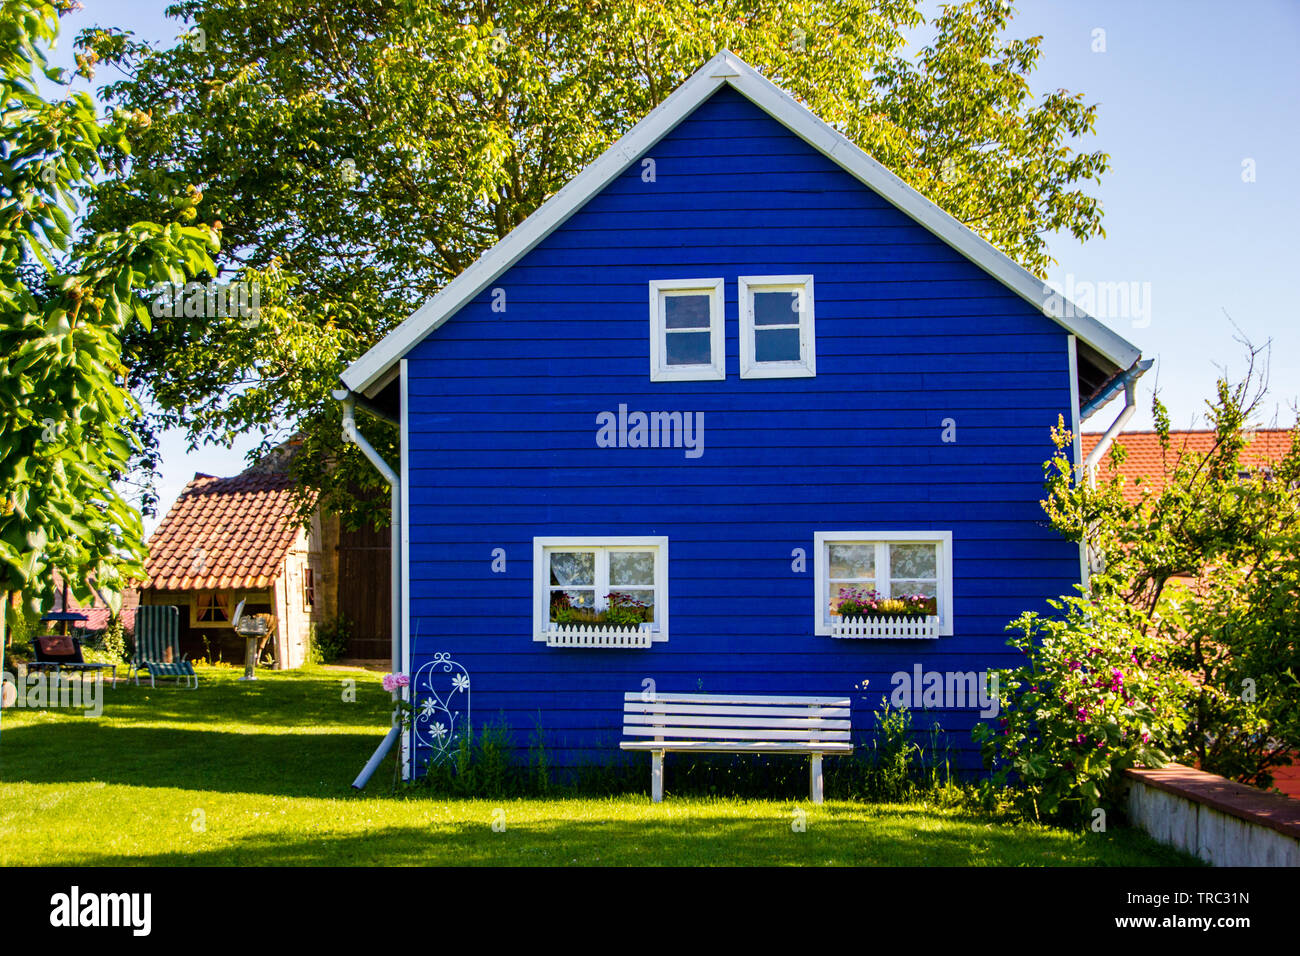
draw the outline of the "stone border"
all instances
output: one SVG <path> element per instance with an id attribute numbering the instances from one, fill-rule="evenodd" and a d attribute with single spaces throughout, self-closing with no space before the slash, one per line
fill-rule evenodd
<path id="1" fill-rule="evenodd" d="M 1161 769 L 1139 769 L 1124 772 L 1129 783 L 1128 804 L 1130 818 L 1156 839 L 1192 853 L 1215 865 L 1300 866 L 1300 800 L 1266 792 L 1182 765 L 1173 764 Z"/>

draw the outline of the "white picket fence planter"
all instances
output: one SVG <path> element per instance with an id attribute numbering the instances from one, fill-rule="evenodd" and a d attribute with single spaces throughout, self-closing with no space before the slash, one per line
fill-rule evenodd
<path id="1" fill-rule="evenodd" d="M 544 632 L 547 645 L 553 647 L 594 648 L 650 648 L 653 636 L 649 629 L 611 627 L 595 625 L 564 625 L 549 628 Z"/>
<path id="2" fill-rule="evenodd" d="M 939 619 L 937 615 L 906 617 L 856 618 L 841 618 L 832 614 L 831 637 L 843 639 L 931 639 L 939 637 Z"/>

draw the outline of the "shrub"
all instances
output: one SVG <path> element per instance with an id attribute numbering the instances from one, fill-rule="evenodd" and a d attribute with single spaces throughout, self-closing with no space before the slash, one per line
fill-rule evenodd
<path id="1" fill-rule="evenodd" d="M 1168 750 L 1186 725 L 1185 703 L 1188 681 L 1169 663 L 1170 641 L 1141 627 L 1142 613 L 1105 587 L 1097 587 L 1091 597 L 1073 596 L 1049 603 L 1066 613 L 1063 618 L 1045 618 L 1029 611 L 1007 627 L 1017 632 L 1009 642 L 1027 657 L 1022 667 L 996 672 L 1001 716 L 995 728 L 981 722 L 973 732 L 997 784 L 1017 783 L 1020 808 L 1036 817 L 1074 817 L 1100 806 L 1117 806 L 1123 770 L 1136 766 L 1160 766 L 1168 761 Z"/>
<path id="2" fill-rule="evenodd" d="M 351 623 L 346 616 L 341 615 L 312 625 L 309 646 L 309 662 L 314 663 L 334 663 L 345 656 L 351 639 Z"/>
<path id="3" fill-rule="evenodd" d="M 124 625 L 120 616 L 114 616 L 99 635 L 95 645 L 114 663 L 124 663 L 128 660 Z"/>

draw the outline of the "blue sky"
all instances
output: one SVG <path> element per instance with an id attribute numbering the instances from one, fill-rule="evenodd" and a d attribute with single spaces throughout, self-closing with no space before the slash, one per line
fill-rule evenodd
<path id="1" fill-rule="evenodd" d="M 1069 236 L 1054 238 L 1050 249 L 1059 262 L 1049 279 L 1067 289 L 1095 289 L 1099 283 L 1122 283 L 1135 294 L 1123 315 L 1099 315 L 1157 362 L 1145 380 L 1132 428 L 1150 428 L 1149 399 L 1156 383 L 1177 427 L 1203 424 L 1203 404 L 1223 368 L 1235 375 L 1243 371 L 1243 350 L 1234 340 L 1233 321 L 1256 345 L 1272 340 L 1270 404 L 1262 424 L 1290 425 L 1300 390 L 1300 325 L 1290 313 L 1289 285 L 1298 275 L 1300 194 L 1295 175 L 1300 148 L 1300 5 L 1290 0 L 1243 0 L 1230 4 L 1208 0 L 1095 0 L 1067 3 L 1050 0 L 1020 0 L 1010 33 L 1017 36 L 1043 35 L 1043 57 L 1030 82 L 1036 92 L 1064 87 L 1100 105 L 1096 136 L 1082 146 L 1110 152 L 1112 169 L 1092 191 L 1104 202 L 1106 237 L 1081 244 Z M 65 18 L 57 63 L 71 64 L 71 40 L 81 28 L 94 24 L 132 29 L 142 38 L 169 43 L 181 27 L 163 16 L 166 0 L 84 0 L 86 9 Z M 237 474 L 256 438 L 226 448 L 187 449 L 182 434 L 165 435 L 160 500 L 164 511 L 195 472 Z M 1112 404 L 1087 424 L 1089 429 L 1106 427 L 1118 408 Z"/>

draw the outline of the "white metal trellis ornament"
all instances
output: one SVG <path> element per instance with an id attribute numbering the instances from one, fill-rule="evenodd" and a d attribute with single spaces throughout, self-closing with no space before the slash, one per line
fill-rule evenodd
<path id="1" fill-rule="evenodd" d="M 451 660 L 448 652 L 439 652 L 416 672 L 412 690 L 413 709 L 412 724 L 417 746 L 427 747 L 431 751 L 429 764 L 439 763 L 455 749 L 459 735 L 471 728 L 470 693 L 470 678 L 464 666 Z"/>

